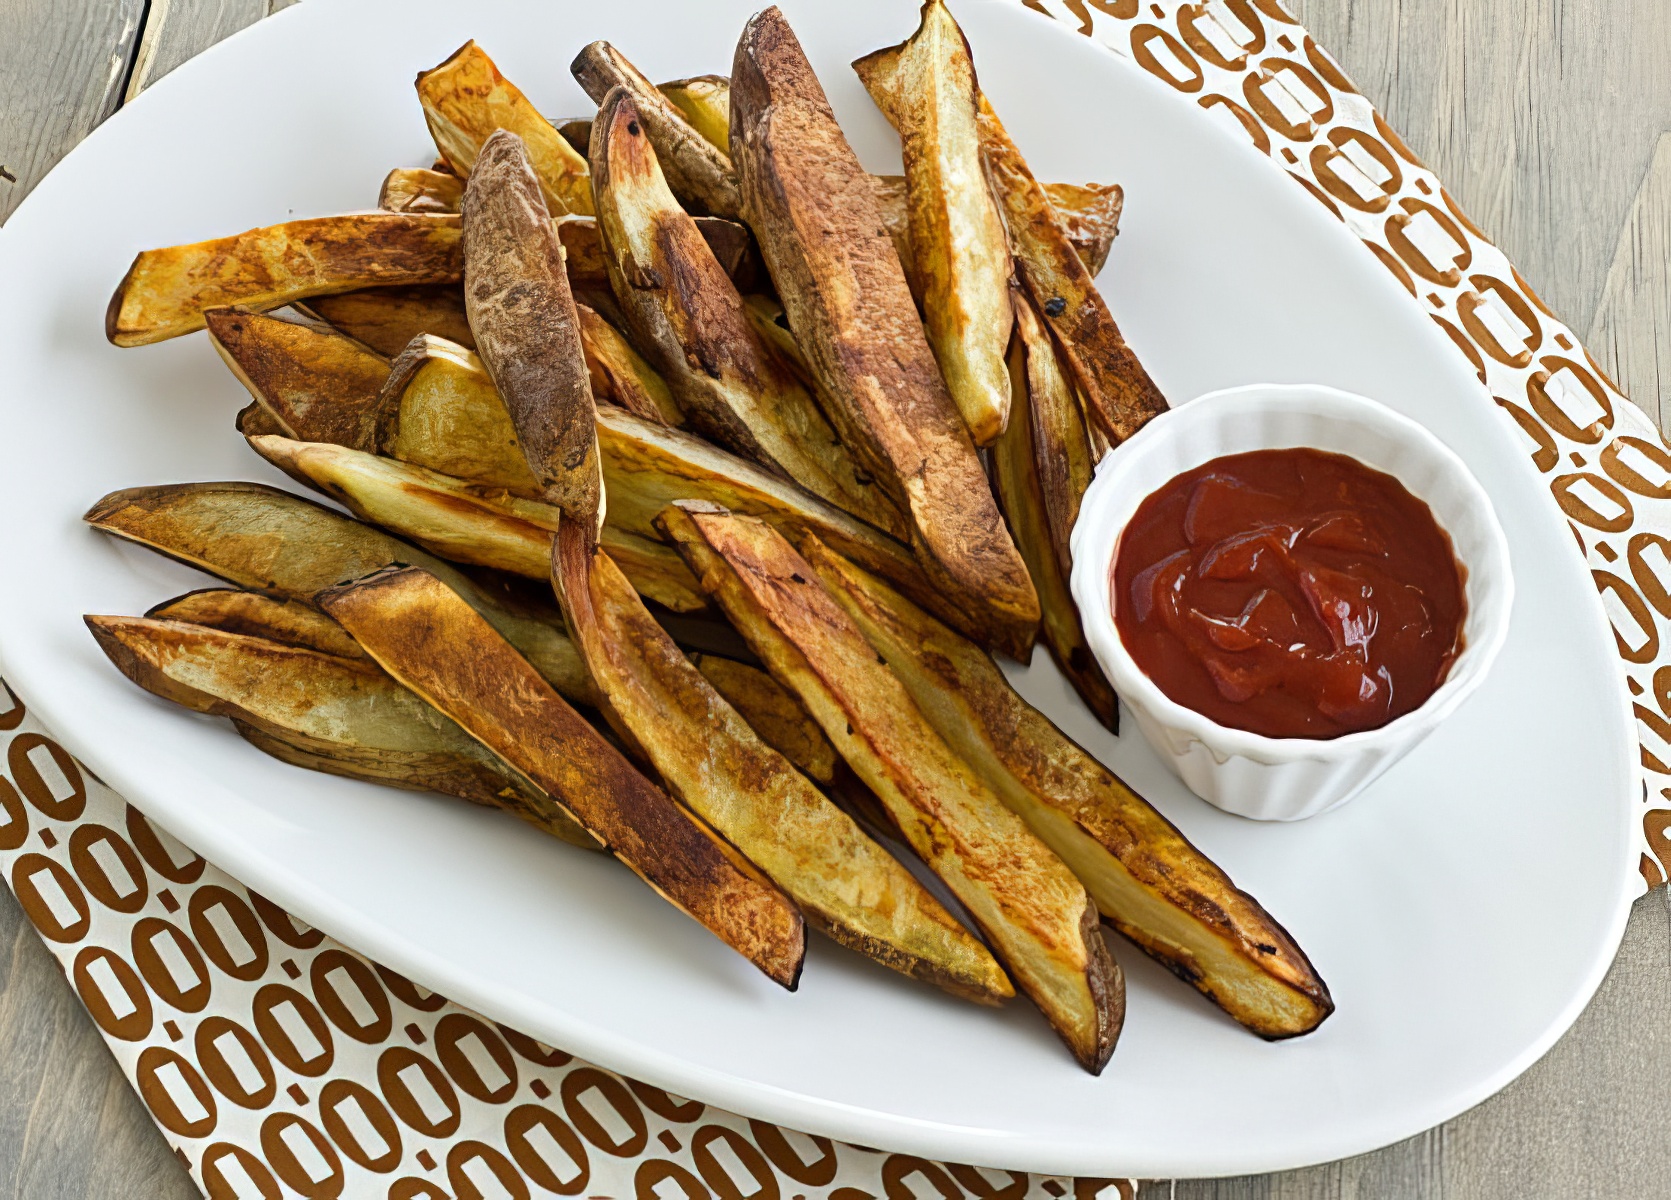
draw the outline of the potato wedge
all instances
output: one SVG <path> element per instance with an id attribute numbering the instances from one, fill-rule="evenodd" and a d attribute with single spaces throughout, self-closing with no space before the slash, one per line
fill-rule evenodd
<path id="1" fill-rule="evenodd" d="M 1124 196 L 1118 185 L 1048 183 L 1044 187 L 1071 242 L 1094 277 L 1102 269 L 1117 231 Z M 729 153 L 730 79 L 724 76 L 706 75 L 660 84 L 658 90 L 673 103 L 702 136 L 724 152 Z M 894 236 L 909 279 L 912 275 L 907 227 L 906 185 L 904 176 L 875 176 L 884 221 Z M 583 130 L 577 130 L 576 148 L 584 153 L 591 133 L 588 121 Z M 885 53 L 895 54 L 898 47 L 890 47 Z"/>
<path id="2" fill-rule="evenodd" d="M 979 97 L 979 123 L 982 152 L 992 190 L 1005 220 L 1020 275 L 1060 344 L 1094 421 L 1116 445 L 1167 406 L 1163 396 L 1123 338 L 1092 279 L 1096 271 L 1078 256 L 1049 191 L 1036 180 L 984 94 Z M 888 47 L 854 61 L 853 66 L 881 111 L 898 127 L 900 53 L 897 47 Z M 1105 202 L 1099 221 L 1105 228 L 1109 220 Z"/>
<path id="3" fill-rule="evenodd" d="M 723 154 L 729 155 L 729 105 L 730 81 L 726 76 L 710 74 L 666 82 L 659 85 L 657 90 L 676 107 L 693 129 Z"/>
<path id="4" fill-rule="evenodd" d="M 395 168 L 386 176 L 379 193 L 378 208 L 387 211 L 409 213 L 455 213 L 459 211 L 465 181 L 453 173 L 423 168 Z"/>
<path id="5" fill-rule="evenodd" d="M 577 303 L 580 333 L 594 399 L 601 403 L 612 403 L 643 419 L 676 427 L 684 425 L 684 416 L 666 382 L 627 341 L 624 336 L 590 307 Z"/>
<path id="6" fill-rule="evenodd" d="M 952 396 L 977 446 L 988 446 L 1000 435 L 1009 419 L 1009 379 L 1004 360 L 1012 322 L 1009 282 L 1012 271 L 1006 232 L 984 178 L 977 121 L 979 91 L 969 47 L 942 0 L 926 0 L 918 30 L 900 47 L 894 101 L 895 124 L 900 134 L 907 187 L 907 217 L 913 269 L 919 284 L 928 339 Z"/>
<path id="7" fill-rule="evenodd" d="M 1312 1031 L 1334 1010 L 1328 989 L 1293 939 L 1268 913 L 1145 801 L 1016 694 L 999 668 L 984 652 L 876 580 L 809 539 L 805 553 L 814 573 L 889 664 L 935 729 L 999 796 L 1078 873 L 1105 918 L 1125 935 L 1259 1036 L 1282 1039 Z"/>
<path id="8" fill-rule="evenodd" d="M 700 922 L 783 987 L 794 990 L 806 951 L 804 922 L 795 904 L 703 823 L 641 775 L 571 707 L 471 607 L 436 578 L 414 567 L 389 570 L 318 596 L 321 607 L 348 630 L 386 671 L 453 719 L 490 750 L 523 773 L 662 896 Z"/>
<path id="9" fill-rule="evenodd" d="M 1071 245 L 1046 195 L 983 95 L 981 113 L 985 162 L 1007 223 L 1021 277 L 1061 347 L 1090 415 L 1116 445 L 1168 406 L 1165 399 L 1119 331 L 1088 270 Z"/>
<path id="10" fill-rule="evenodd" d="M 622 87 L 631 96 L 640 121 L 674 193 L 696 210 L 715 216 L 737 219 L 742 215 L 736 177 L 727 153 L 704 137 L 686 118 L 682 111 L 659 91 L 626 57 L 604 40 L 588 44 L 573 61 L 569 70 L 594 102 L 602 106 L 605 97 L 614 87 Z M 591 138 L 596 145 L 597 129 L 595 120 Z"/>
<path id="11" fill-rule="evenodd" d="M 905 545 L 777 476 L 686 433 L 604 406 L 596 414 L 609 508 L 608 528 L 660 540 L 653 518 L 668 502 L 689 498 L 704 499 L 762 517 L 794 536 L 808 529 L 979 641 L 983 627 L 967 624 L 962 612 L 937 591 Z M 397 360 L 385 391 L 379 425 L 379 448 L 397 459 L 521 496 L 537 494 L 505 410 L 477 356 L 433 338 Z"/>
<path id="12" fill-rule="evenodd" d="M 391 359 L 419 334 L 432 334 L 473 349 L 476 345 L 465 314 L 462 290 L 454 285 L 405 288 L 373 288 L 314 298 L 296 306 Z"/>
<path id="13" fill-rule="evenodd" d="M 758 866 L 798 904 L 810 923 L 836 941 L 890 968 L 977 1002 L 999 1003 L 1014 991 L 987 949 L 964 930 L 920 884 L 782 756 L 765 743 L 706 680 L 642 606 L 628 581 L 606 555 L 596 554 L 583 531 L 570 524 L 559 533 L 553 568 L 571 630 L 597 685 L 606 717 L 624 740 L 642 750 L 670 792 Z"/>
<path id="14" fill-rule="evenodd" d="M 545 500 L 596 534 L 603 526 L 605 512 L 592 397 L 576 312 L 559 243 L 522 141 L 514 134 L 501 129 L 483 143 L 466 187 L 462 216 L 466 239 L 466 310 L 478 349 L 517 431 L 518 441 Z"/>
<path id="15" fill-rule="evenodd" d="M 817 79 L 781 13 L 774 8 L 752 17 L 738 46 L 732 73 L 732 157 L 739 173 L 746 214 L 785 306 L 791 328 L 819 382 L 835 430 L 907 516 L 913 547 L 932 585 L 963 614 L 960 626 L 981 630 L 981 640 L 1025 660 L 1040 620 L 1037 595 L 997 510 L 971 440 L 928 346 L 896 254 L 882 226 L 871 183 L 839 128 Z"/>
<path id="16" fill-rule="evenodd" d="M 453 216 L 368 213 L 294 221 L 209 241 L 140 252 L 114 293 L 106 313 L 106 337 L 119 347 L 153 343 L 202 329 L 206 310 L 242 304 L 263 311 L 310 297 L 376 286 L 457 283 L 463 274 L 459 219 Z"/>
<path id="17" fill-rule="evenodd" d="M 554 607 L 540 608 L 482 589 L 451 566 L 415 546 L 312 501 L 263 484 L 232 482 L 163 485 L 126 489 L 109 494 L 91 508 L 83 520 L 107 533 L 142 545 L 241 587 L 280 598 L 310 603 L 318 590 L 398 562 L 423 567 L 462 595 L 566 697 L 578 703 L 595 703 L 591 683 Z"/>
<path id="18" fill-rule="evenodd" d="M 313 326 L 236 308 L 212 310 L 205 315 L 212 345 L 258 403 L 262 404 L 282 426 L 304 440 L 333 442 L 368 450 L 374 443 L 378 399 L 389 372 L 388 360 L 360 342 L 327 326 Z"/>
<path id="19" fill-rule="evenodd" d="M 801 699 L 854 772 L 877 795 L 912 846 L 968 910 L 1021 989 L 1035 1002 L 1083 1067 L 1099 1074 L 1113 1050 L 1124 1013 L 1123 979 L 1103 943 L 1094 906 L 1080 881 L 947 745 L 876 650 L 813 575 L 813 569 L 770 525 L 689 501 L 666 509 L 663 524 L 707 589 L 774 675 Z"/>
<path id="20" fill-rule="evenodd" d="M 334 621 L 304 602 L 235 589 L 212 588 L 193 591 L 155 605 L 143 615 L 151 619 L 176 621 L 312 650 L 342 658 L 365 658 L 364 652 Z"/>
<path id="21" fill-rule="evenodd" d="M 548 578 L 552 539 L 562 516 L 557 507 L 411 464 L 335 445 L 264 436 L 250 441 L 252 448 L 287 474 L 337 500 L 357 516 L 452 562 L 492 568 L 539 580 Z M 678 555 L 656 540 L 606 526 L 601 543 L 645 595 L 675 612 L 694 612 L 707 608 L 705 597 Z"/>
<path id="22" fill-rule="evenodd" d="M 418 74 L 416 86 L 427 124 L 443 159 L 459 179 L 468 179 L 487 140 L 498 130 L 509 130 L 521 139 L 551 214 L 591 213 L 591 190 L 585 160 L 535 108 L 521 91 L 500 73 L 490 57 L 472 40 L 435 68 Z"/>
<path id="23" fill-rule="evenodd" d="M 835 749 L 795 696 L 764 671 L 733 659 L 707 653 L 692 653 L 689 658 L 711 687 L 727 701 L 760 737 L 804 775 L 823 785 L 834 781 L 836 765 Z"/>
<path id="24" fill-rule="evenodd" d="M 1117 698 L 1087 644 L 1078 608 L 1069 589 L 1072 562 L 1069 538 L 1094 468 L 1090 442 L 1078 400 L 1059 363 L 1056 348 L 1024 291 L 1018 291 L 1015 306 L 1017 325 L 1010 355 L 1014 404 L 1010 426 L 992 449 L 990 463 L 1000 505 L 1038 591 L 1042 610 L 1041 637 L 1061 670 L 1097 718 L 1114 733 L 1120 728 Z"/>
<path id="25" fill-rule="evenodd" d="M 599 224 L 614 294 L 636 340 L 665 379 L 691 426 L 722 446 L 796 482 L 832 504 L 899 536 L 905 532 L 900 514 L 842 444 L 794 370 L 750 325 L 742 298 L 667 185 L 633 99 L 624 88 L 609 92 L 594 123 L 591 159 Z"/>
<path id="26" fill-rule="evenodd" d="M 388 676 L 368 656 L 349 659 L 174 620 L 89 615 L 85 621 L 110 660 L 135 683 L 153 693 L 200 712 L 233 718 L 253 743 L 270 753 L 288 746 L 294 753 L 276 755 L 309 768 L 411 789 L 432 790 L 509 811 L 557 838 L 592 850 L 599 844 L 540 790 L 465 733 L 458 725 Z"/>

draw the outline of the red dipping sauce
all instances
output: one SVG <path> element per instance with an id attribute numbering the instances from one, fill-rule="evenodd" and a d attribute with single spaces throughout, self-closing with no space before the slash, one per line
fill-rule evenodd
<path id="1" fill-rule="evenodd" d="M 1225 726 L 1277 738 L 1327 738 L 1379 727 L 1420 706 L 1443 682 L 1461 647 L 1465 600 L 1463 575 L 1448 537 L 1425 504 L 1393 478 L 1346 456 L 1307 449 L 1281 449 L 1221 457 L 1175 478 L 1144 500 L 1120 537 L 1111 582 L 1115 620 L 1121 639 L 1138 666 L 1170 699 Z"/>

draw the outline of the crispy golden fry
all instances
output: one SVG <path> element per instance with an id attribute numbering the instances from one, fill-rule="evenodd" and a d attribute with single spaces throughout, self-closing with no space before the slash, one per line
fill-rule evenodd
<path id="1" fill-rule="evenodd" d="M 1286 931 L 1144 800 L 1018 696 L 988 655 L 882 584 L 810 540 L 806 556 L 819 579 L 887 661 L 928 719 L 953 748 L 1080 876 L 1105 917 L 1128 937 L 1259 1035 L 1278 1039 L 1310 1032 L 1334 1010 L 1328 989 Z"/>
<path id="2" fill-rule="evenodd" d="M 313 326 L 235 308 L 213 310 L 205 314 L 211 343 L 239 380 L 284 429 L 305 440 L 335 442 L 361 449 L 372 447 L 379 394 L 389 372 L 388 360 L 356 340 L 328 326 Z"/>
<path id="3" fill-rule="evenodd" d="M 708 684 L 726 700 L 764 741 L 791 762 L 803 774 L 824 785 L 834 781 L 836 758 L 834 748 L 800 702 L 765 671 L 732 659 L 713 654 L 694 653 L 689 656 Z"/>
<path id="4" fill-rule="evenodd" d="M 1116 233 L 1124 194 L 1117 185 L 1050 183 L 1044 186 L 1069 237 L 1093 276 L 1101 271 Z M 661 84 L 658 90 L 671 101 L 702 136 L 728 155 L 729 149 L 730 80 L 723 75 L 706 75 Z M 908 278 L 912 277 L 907 226 L 906 182 L 903 176 L 877 176 L 878 199 L 883 211 L 883 217 L 905 263 Z M 571 142 L 584 154 L 590 138 L 590 122 L 577 122 Z M 896 55 L 897 46 L 878 53 Z"/>
<path id="5" fill-rule="evenodd" d="M 736 176 L 726 152 L 705 138 L 674 103 L 660 93 L 639 70 L 608 42 L 600 41 L 586 46 L 571 64 L 571 73 L 600 108 L 608 92 L 620 86 L 631 96 L 640 121 L 674 193 L 696 209 L 711 215 L 736 219 L 741 215 Z M 595 120 L 591 138 L 596 142 L 597 128 Z"/>
<path id="6" fill-rule="evenodd" d="M 394 360 L 382 396 L 377 425 L 376 452 L 486 487 L 498 487 L 528 498 L 536 497 L 540 490 L 520 449 L 512 422 L 484 365 L 474 352 L 437 336 L 416 337 Z"/>
<path id="7" fill-rule="evenodd" d="M 309 443 L 268 436 L 250 440 L 253 449 L 294 478 L 329 495 L 361 518 L 452 562 L 492 568 L 539 580 L 548 578 L 552 538 L 559 526 L 562 513 L 554 506 L 401 461 L 326 443 Z M 660 542 L 609 526 L 603 531 L 602 545 L 646 596 L 676 612 L 692 612 L 707 608 L 706 599 L 677 555 Z"/>
<path id="8" fill-rule="evenodd" d="M 604 406 L 596 413 L 609 507 L 608 527 L 650 538 L 661 538 L 653 519 L 666 504 L 682 498 L 709 499 L 734 510 L 761 516 L 794 537 L 808 529 L 961 629 L 979 635 L 928 581 L 906 546 L 777 476 L 686 433 Z M 396 360 L 383 398 L 378 443 L 381 452 L 409 463 L 527 498 L 538 490 L 516 445 L 515 432 L 489 377 L 474 354 L 432 338 Z"/>
<path id="9" fill-rule="evenodd" d="M 1118 229 L 1118 222 L 1123 203 L 1123 191 L 1116 185 L 1078 185 L 1055 183 L 1044 185 L 1068 238 L 1094 277 L 1105 263 Z M 874 175 L 872 180 L 881 218 L 900 258 L 913 295 L 921 306 L 923 292 L 910 243 L 907 181 L 903 175 Z M 860 66 L 867 61 L 861 58 L 854 66 Z M 883 53 L 893 54 L 895 48 L 890 48 Z"/>
<path id="10" fill-rule="evenodd" d="M 983 95 L 981 102 L 983 145 L 988 174 L 1005 215 L 1021 276 L 1061 347 L 1090 414 L 1115 443 L 1126 439 L 1168 404 L 1119 331 L 1088 270 L 1073 249 L 1045 194 Z"/>
<path id="11" fill-rule="evenodd" d="M 666 82 L 658 86 L 658 91 L 679 110 L 692 127 L 709 143 L 728 156 L 729 152 L 729 104 L 730 82 L 726 76 L 710 74 Z"/>
<path id="12" fill-rule="evenodd" d="M 1009 381 L 1004 361 L 1012 320 L 1008 285 L 1011 266 L 1005 230 L 984 178 L 977 125 L 978 89 L 972 58 L 964 37 L 941 0 L 925 2 L 918 31 L 899 48 L 892 116 L 901 137 L 907 188 L 907 225 L 913 271 L 919 289 L 929 341 L 950 391 L 977 446 L 991 445 L 1009 420 Z"/>
<path id="13" fill-rule="evenodd" d="M 164 340 L 203 328 L 205 310 L 242 304 L 263 311 L 306 298 L 376 286 L 455 283 L 463 277 L 459 218 L 451 216 L 367 213 L 294 221 L 211 241 L 140 252 L 113 295 L 106 314 L 106 337 L 118 346 L 135 346 Z"/>
<path id="14" fill-rule="evenodd" d="M 1119 185 L 1047 183 L 1043 185 L 1057 220 L 1087 270 L 1093 278 L 1101 273 L 1117 234 L 1123 209 L 1123 190 Z"/>
<path id="15" fill-rule="evenodd" d="M 212 588 L 193 591 L 158 604 L 143 614 L 150 619 L 177 621 L 312 650 L 342 658 L 364 658 L 364 652 L 335 622 L 304 602 L 235 589 Z"/>
<path id="16" fill-rule="evenodd" d="M 501 129 L 483 143 L 466 187 L 462 213 L 466 240 L 466 310 L 479 352 L 512 419 L 521 449 L 546 501 L 597 534 L 606 516 L 594 418 L 594 406 L 575 307 L 559 242 L 522 141 L 514 134 Z"/>
<path id="17" fill-rule="evenodd" d="M 624 336 L 590 307 L 577 304 L 581 336 L 594 398 L 600 402 L 612 403 L 646 420 L 677 427 L 684 425 L 684 417 L 666 382 L 626 340 Z"/>
<path id="18" fill-rule="evenodd" d="M 1094 468 L 1090 443 L 1077 397 L 1060 367 L 1055 347 L 1025 292 L 1016 295 L 1016 335 L 1010 354 L 1014 401 L 1010 426 L 991 450 L 992 474 L 1001 506 L 1038 591 L 1042 613 L 1041 632 L 1053 658 L 1092 712 L 1111 730 L 1118 733 L 1119 717 L 1116 696 L 1086 642 L 1078 608 L 1069 589 L 1072 562 L 1069 539 Z"/>
<path id="19" fill-rule="evenodd" d="M 410 789 L 431 790 L 510 811 L 560 839 L 595 850 L 599 844 L 535 786 L 477 743 L 447 717 L 390 678 L 369 657 L 346 658 L 174 620 L 89 615 L 85 620 L 108 657 L 133 682 L 153 693 L 200 712 L 232 718 L 253 745 L 299 766 Z"/>
<path id="20" fill-rule="evenodd" d="M 1133 433 L 1167 405 L 1163 397 L 1121 335 L 1092 279 L 1102 262 L 1090 267 L 1078 255 L 1049 188 L 1038 183 L 983 93 L 979 98 L 979 122 L 982 152 L 989 180 L 1008 228 L 1010 242 L 1023 280 L 1061 345 L 1093 419 L 1116 444 Z M 892 46 L 855 60 L 853 66 L 878 106 L 897 127 L 900 54 Z M 1124 196 L 1113 193 L 1103 200 L 1080 206 L 1094 214 L 1092 232 L 1111 241 Z"/>
<path id="21" fill-rule="evenodd" d="M 473 609 L 437 579 L 415 568 L 391 570 L 321 594 L 318 601 L 389 673 L 452 718 L 496 754 L 522 772 L 661 895 L 699 921 L 783 987 L 795 988 L 806 949 L 804 923 L 793 903 L 702 822 L 644 778 L 528 665 Z"/>
<path id="22" fill-rule="evenodd" d="M 614 294 L 633 334 L 667 382 L 690 424 L 715 442 L 794 481 L 829 502 L 899 536 L 905 532 L 899 514 L 844 447 L 790 364 L 754 332 L 739 294 L 668 187 L 632 99 L 624 88 L 608 93 L 594 123 L 591 162 L 601 231 Z"/>
<path id="23" fill-rule="evenodd" d="M 378 208 L 387 211 L 409 213 L 458 213 L 465 181 L 449 171 L 440 171 L 424 168 L 394 168 L 385 179 L 380 189 Z"/>
<path id="24" fill-rule="evenodd" d="M 455 286 L 431 286 L 408 288 L 374 288 L 315 298 L 296 306 L 391 359 L 419 334 L 432 334 L 474 349 L 475 343 L 465 314 L 462 290 Z"/>
<path id="25" fill-rule="evenodd" d="M 818 581 L 811 567 L 770 525 L 688 501 L 665 510 L 662 522 L 707 589 L 777 679 L 796 693 L 861 780 L 876 793 L 915 850 L 965 906 L 1022 990 L 1037 1004 L 1086 1070 L 1099 1074 L 1113 1049 L 1124 1014 L 1123 980 L 1103 943 L 1094 904 L 1073 874 L 947 745 L 876 650 Z"/>
<path id="26" fill-rule="evenodd" d="M 896 253 L 881 226 L 872 184 L 841 132 L 818 81 L 781 13 L 770 8 L 749 21 L 737 49 L 732 76 L 732 155 L 741 181 L 745 212 L 781 295 L 792 329 L 821 385 L 833 426 L 911 522 L 912 544 L 932 585 L 963 615 L 959 626 L 980 630 L 982 641 L 1025 659 L 1040 619 L 1037 596 L 994 503 L 976 452 L 924 336 Z"/>
<path id="27" fill-rule="evenodd" d="M 671 792 L 757 865 L 798 904 L 814 926 L 841 943 L 893 969 L 977 1002 L 996 1003 L 1014 994 L 1008 980 L 986 949 L 963 929 L 919 883 L 775 750 L 766 744 L 704 678 L 641 605 L 628 582 L 606 555 L 595 555 L 583 532 L 571 526 L 559 534 L 554 568 L 571 630 L 596 682 L 607 718 L 623 739 L 641 749 Z"/>
<path id="28" fill-rule="evenodd" d="M 311 603 L 316 591 L 398 562 L 423 567 L 458 592 L 526 656 L 536 669 L 564 695 L 577 703 L 595 703 L 591 683 L 554 607 L 540 608 L 482 590 L 449 565 L 413 545 L 314 502 L 262 484 L 234 482 L 163 485 L 128 489 L 107 494 L 83 519 L 106 532 L 148 547 L 239 586 L 281 598 Z"/>
<path id="29" fill-rule="evenodd" d="M 436 68 L 419 74 L 416 85 L 425 118 L 440 153 L 455 175 L 464 180 L 470 175 L 485 144 L 496 130 L 509 130 L 525 143 L 530 164 L 552 214 L 591 213 L 591 192 L 585 160 L 534 107 L 516 86 L 503 77 L 489 56 L 472 39 Z"/>

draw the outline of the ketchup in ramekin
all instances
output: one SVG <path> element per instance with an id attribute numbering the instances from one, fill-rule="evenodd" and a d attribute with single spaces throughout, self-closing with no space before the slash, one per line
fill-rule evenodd
<path id="1" fill-rule="evenodd" d="M 1466 608 L 1464 578 L 1449 538 L 1425 504 L 1394 478 L 1346 456 L 1309 449 L 1271 449 L 1221 457 L 1174 478 L 1143 501 L 1120 536 L 1111 579 L 1115 625 L 1131 659 L 1168 697 L 1222 725 L 1274 738 L 1328 738 L 1379 727 L 1418 707 L 1440 687 L 1460 650 Z"/>

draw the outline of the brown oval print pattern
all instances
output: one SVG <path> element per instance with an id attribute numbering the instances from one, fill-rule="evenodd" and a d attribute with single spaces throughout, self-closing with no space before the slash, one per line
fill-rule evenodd
<path id="1" fill-rule="evenodd" d="M 270 1200 L 298 1196 L 440 1200 L 548 1196 L 708 1200 L 1133 1200 L 1130 1181 L 1016 1175 L 865 1150 L 730 1114 L 611 1073 L 472 1013 L 337 944 L 215 869 L 86 774 L 0 680 L 0 868 L 170 1141 L 212 1200 Z M 1276 0 L 1157 3 L 1134 0 L 1021 0 L 1139 65 L 1266 156 L 1355 233 L 1471 364 L 1567 518 L 1612 620 L 1639 722 L 1645 775 L 1643 878 L 1659 884 L 1671 859 L 1671 450 L 1362 96 Z"/>

